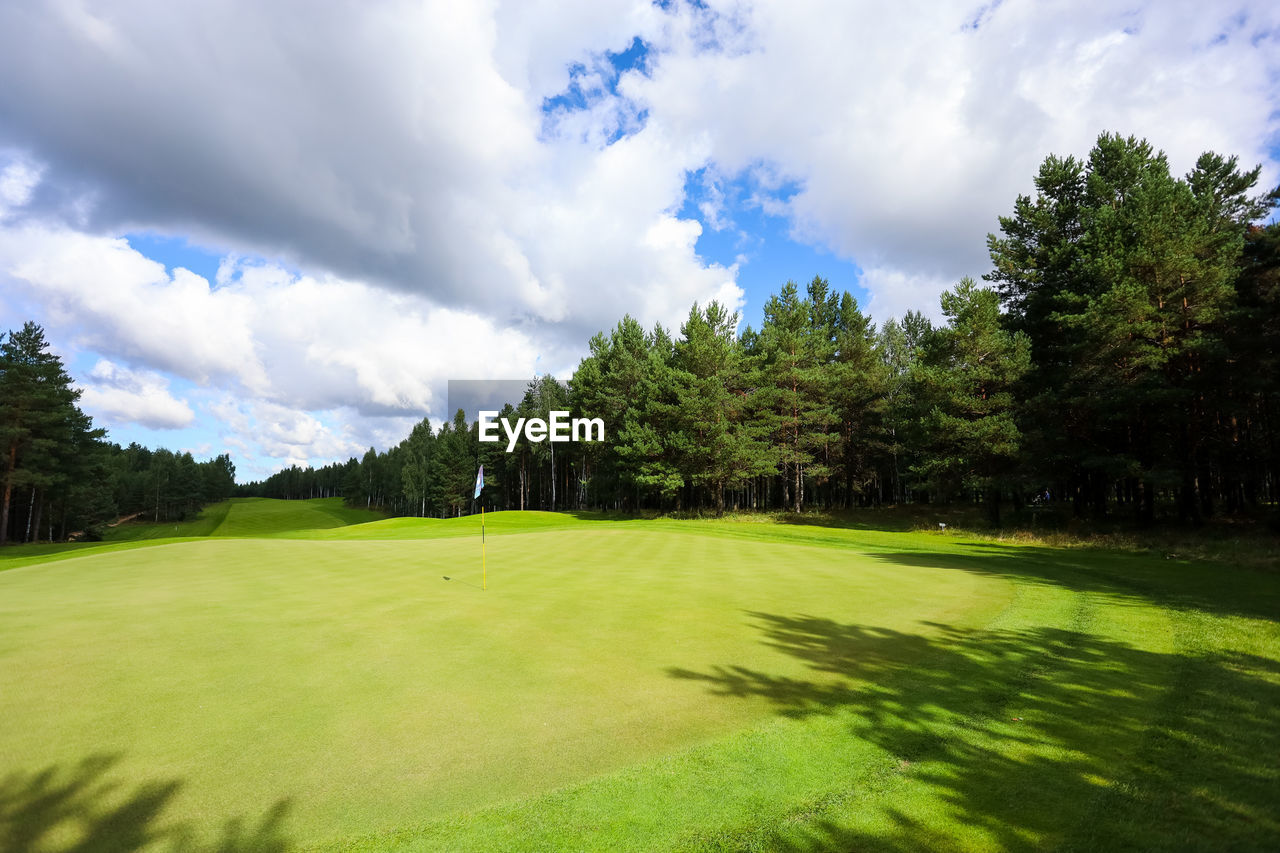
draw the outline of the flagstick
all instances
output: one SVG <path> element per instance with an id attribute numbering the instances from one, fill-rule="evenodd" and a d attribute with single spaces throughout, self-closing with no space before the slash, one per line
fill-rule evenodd
<path id="1" fill-rule="evenodd" d="M 484 516 L 484 508 L 482 504 L 481 508 L 482 512 L 482 589 L 487 590 L 487 563 L 485 549 Z"/>

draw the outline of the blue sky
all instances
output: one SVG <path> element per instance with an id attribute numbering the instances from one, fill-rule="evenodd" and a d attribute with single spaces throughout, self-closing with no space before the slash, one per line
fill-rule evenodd
<path id="1" fill-rule="evenodd" d="M 869 296 L 858 284 L 859 268 L 825 250 L 791 239 L 787 218 L 766 213 L 759 207 L 743 206 L 717 231 L 697 209 L 705 199 L 701 171 L 690 174 L 687 188 L 688 198 L 679 216 L 698 220 L 704 228 L 696 243 L 697 254 L 707 261 L 729 266 L 738 263 L 737 283 L 744 293 L 740 310 L 742 327 L 761 327 L 763 304 L 790 279 L 803 286 L 818 274 L 838 290 L 848 290 L 863 304 Z M 122 235 L 133 249 L 171 270 L 181 266 L 215 283 L 225 253 L 192 243 L 188 237 L 138 232 Z M 203 417 L 181 431 L 181 447 L 203 457 L 227 451 L 217 419 Z M 132 442 L 151 447 L 174 446 L 175 430 L 167 428 L 155 429 L 136 422 L 124 421 L 111 425 L 110 439 L 123 445 Z M 100 357 L 92 351 L 78 351 L 70 358 L 68 368 L 76 377 L 88 377 Z M 198 384 L 176 376 L 169 385 L 172 395 L 189 401 L 206 395 Z M 737 195 L 750 194 L 746 180 L 738 180 L 725 189 Z M 258 257 L 248 259 L 259 264 L 271 263 L 269 259 Z"/>
<path id="2" fill-rule="evenodd" d="M 450 4 L 409 0 L 384 7 L 317 7 L 303 26 L 285 9 L 246 1 L 194 7 L 138 2 L 0 9 L 0 327 L 40 322 L 83 390 L 82 406 L 118 441 L 232 455 L 242 480 L 262 477 L 287 464 L 320 464 L 397 443 L 420 417 L 444 418 L 446 380 L 570 372 L 590 336 L 627 314 L 676 328 L 693 301 L 731 303 L 756 327 L 769 294 L 820 275 L 853 294 L 878 323 L 914 307 L 936 317 L 938 293 L 962 277 L 988 271 L 984 240 L 1049 153 L 1084 155 L 1103 130 L 1146 136 L 1183 173 L 1206 148 L 1262 164 L 1264 186 L 1280 183 L 1280 9 L 1272 3 L 1141 3 L 941 2 L 922 10 L 868 3 L 629 2 Z"/>

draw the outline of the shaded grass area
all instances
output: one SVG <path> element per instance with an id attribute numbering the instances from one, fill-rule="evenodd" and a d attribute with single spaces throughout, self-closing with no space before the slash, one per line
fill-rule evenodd
<path id="1" fill-rule="evenodd" d="M 169 538 L 179 538 L 202 537 L 211 535 L 225 522 L 233 503 L 230 499 L 206 506 L 195 518 L 179 522 L 154 522 L 143 520 L 136 520 L 122 523 L 104 530 L 103 541 L 110 542 L 136 541 Z"/>
<path id="2" fill-rule="evenodd" d="M 223 840 L 225 849 L 459 850 L 1006 850 L 1059 849 L 1268 850 L 1280 848 L 1280 586 L 1265 568 L 937 532 L 895 532 L 770 520 L 623 520 L 539 513 L 488 514 L 490 591 L 476 589 L 478 519 L 391 519 L 341 528 L 300 529 L 313 515 L 292 510 L 252 522 L 271 540 L 212 540 L 110 553 L 0 576 L 0 717 L 16 724 L 0 734 L 0 828 L 19 811 L 29 832 L 70 838 L 61 814 L 138 814 L 128 845 L 96 849 L 196 849 Z M 83 786 L 91 808 L 35 808 L 102 753 L 121 755 Z"/>
<path id="3" fill-rule="evenodd" d="M 54 849 L 123 853 L 157 847 L 178 853 L 216 850 L 220 853 L 283 853 L 294 846 L 281 829 L 290 809 L 290 800 L 281 799 L 257 820 L 235 817 L 225 820 L 215 835 L 204 839 L 184 822 L 164 819 L 166 805 L 184 785 L 179 779 L 160 779 L 142 782 L 130 789 L 112 773 L 121 760 L 119 755 L 96 754 L 87 756 L 71 767 L 50 766 L 30 773 L 11 772 L 0 778 L 0 850 L 27 851 Z"/>
<path id="4" fill-rule="evenodd" d="M 1072 517 L 1068 507 L 1060 506 L 1045 512 L 1026 511 L 1006 515 L 1006 525 L 996 530 L 988 526 L 984 510 L 974 505 L 932 505 L 926 504 L 861 509 L 823 513 L 768 513 L 761 518 L 769 522 L 868 531 L 920 531 L 1055 548 L 1079 548 L 1098 551 L 1117 551 L 1169 559 L 1214 561 L 1263 569 L 1280 570 L 1280 515 L 1275 508 L 1265 508 L 1252 515 L 1218 516 L 1195 526 L 1166 520 L 1150 526 L 1138 525 L 1124 519 L 1080 519 Z"/>
<path id="5" fill-rule="evenodd" d="M 210 534 L 222 537 L 243 537 L 252 538 L 299 532 L 330 529 L 376 521 L 385 517 L 380 511 L 347 507 L 341 498 L 284 501 L 262 498 L 234 498 L 227 502 L 229 508 L 224 521 Z"/>
<path id="6" fill-rule="evenodd" d="M 1099 636 L 1094 614 L 1080 612 L 1073 627 L 978 631 L 948 629 L 924 651 L 909 678 L 893 677 L 902 646 L 922 643 L 920 637 L 809 618 L 755 614 L 768 641 L 807 661 L 816 672 L 839 672 L 851 681 L 836 685 L 789 679 L 741 667 L 719 667 L 704 673 L 677 671 L 672 676 L 703 681 L 715 695 L 734 698 L 765 696 L 788 716 L 853 712 L 849 735 L 878 744 L 898 762 L 878 791 L 857 787 L 830 793 L 792 809 L 783 819 L 693 835 L 687 841 L 693 849 L 846 850 L 987 849 L 1269 850 L 1280 836 L 1276 803 L 1279 684 L 1272 659 L 1196 646 L 1191 625 L 1174 624 L 1175 649 L 1166 651 Z M 871 684 L 855 690 L 853 678 Z"/>
<path id="7" fill-rule="evenodd" d="M 980 627 L 934 622 L 909 630 L 803 613 L 758 610 L 744 614 L 761 643 L 803 664 L 803 674 L 727 661 L 703 669 L 671 667 L 670 678 L 700 685 L 716 702 L 769 702 L 780 722 L 726 739 L 706 749 L 514 807 L 368 839 L 345 850 L 551 849 L 587 838 L 608 849 L 750 850 L 1272 850 L 1280 839 L 1280 751 L 1280 636 L 1274 620 L 1144 605 L 1127 594 L 1073 589 L 1068 574 L 1058 583 L 1019 584 L 1015 601 Z"/>
<path id="8" fill-rule="evenodd" d="M 5 573 L 0 592 L 0 693 L 0 753 L 18 769 L 74 765 L 85 755 L 109 750 L 129 756 L 118 770 L 123 779 L 182 778 L 165 811 L 207 829 L 233 813 L 257 813 L 283 795 L 293 802 L 287 832 L 301 843 L 389 828 L 534 796 L 750 728 L 772 716 L 766 702 L 709 707 L 698 687 L 667 678 L 669 665 L 701 666 L 729 654 L 787 670 L 797 665 L 755 643 L 740 613 L 761 600 L 786 601 L 824 614 L 859 613 L 906 630 L 922 616 L 981 619 L 1004 601 L 1001 581 L 973 576 L 940 588 L 941 574 L 924 570 L 896 579 L 897 569 L 849 556 L 833 563 L 829 550 L 694 535 L 608 527 L 579 531 L 571 541 L 543 534 L 496 536 L 489 544 L 489 592 L 461 584 L 480 580 L 478 543 L 454 538 L 425 543 L 210 539 L 104 554 Z"/>
<path id="9" fill-rule="evenodd" d="M 362 525 L 384 518 L 380 512 L 346 507 L 340 498 L 288 501 L 254 498 L 234 498 L 205 507 L 197 517 L 181 522 L 130 521 L 107 529 L 101 542 L 41 543 L 0 547 L 0 571 L 45 562 L 54 562 L 93 553 L 103 553 L 161 544 L 170 544 L 209 537 L 254 538 L 282 536 L 304 538 L 312 531 L 323 531 L 350 525 Z"/>

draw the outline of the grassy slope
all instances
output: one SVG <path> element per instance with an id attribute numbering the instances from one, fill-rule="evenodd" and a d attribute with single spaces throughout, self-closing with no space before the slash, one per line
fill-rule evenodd
<path id="1" fill-rule="evenodd" d="M 193 832 L 233 831 L 239 840 L 314 842 L 344 836 L 355 849 L 545 849 L 563 847 L 738 849 L 1097 847 L 1125 839 L 1140 847 L 1267 847 L 1279 837 L 1276 820 L 1280 643 L 1274 575 L 1208 566 L 1097 552 L 990 543 L 964 537 L 729 522 L 603 522 L 560 515 L 501 513 L 486 518 L 492 589 L 479 591 L 474 519 L 381 521 L 355 527 L 299 530 L 288 525 L 321 522 L 315 508 L 251 502 L 233 507 L 219 530 L 331 541 L 208 541 L 94 555 L 0 576 L 0 743 L 1 805 L 38 801 L 45 766 L 89 796 L 96 779 L 127 783 L 95 807 L 131 807 L 155 833 L 182 814 Z"/>
<path id="2" fill-rule="evenodd" d="M 158 523 L 143 521 L 128 522 L 106 530 L 103 541 L 62 544 L 33 544 L 0 548 L 0 570 L 100 553 L 187 541 L 209 537 L 251 538 L 281 536 L 302 538 L 349 525 L 360 525 L 382 519 L 381 512 L 345 507 L 340 498 L 299 501 L 284 501 L 254 498 L 234 498 L 205 507 L 196 518 L 181 522 Z"/>
<path id="3" fill-rule="evenodd" d="M 301 501 L 286 501 L 257 498 L 231 499 L 225 520 L 212 533 L 220 537 L 242 537 L 254 538 L 293 533 L 300 531 L 316 531 L 371 522 L 382 518 L 382 514 L 373 510 L 354 509 L 344 506 L 341 498 L 320 499 Z"/>
<path id="4" fill-rule="evenodd" d="M 212 535 L 225 521 L 235 501 L 227 500 L 205 507 L 195 518 L 180 522 L 169 522 L 161 523 L 138 520 L 124 523 L 105 529 L 103 542 L 120 542 L 192 537 L 202 537 Z"/>

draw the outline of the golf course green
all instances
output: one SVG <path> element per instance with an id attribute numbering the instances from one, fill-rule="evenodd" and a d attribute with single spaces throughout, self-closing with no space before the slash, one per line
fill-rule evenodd
<path id="1" fill-rule="evenodd" d="M 0 850 L 759 850 L 1280 849 L 1280 577 L 1272 570 L 1153 554 L 1000 542 L 958 532 L 895 532 L 852 524 L 742 520 L 622 520 L 584 514 L 488 513 L 483 571 L 479 519 L 385 519 L 329 501 L 232 500 L 175 530 L 123 526 L 105 543 L 0 550 Z"/>

